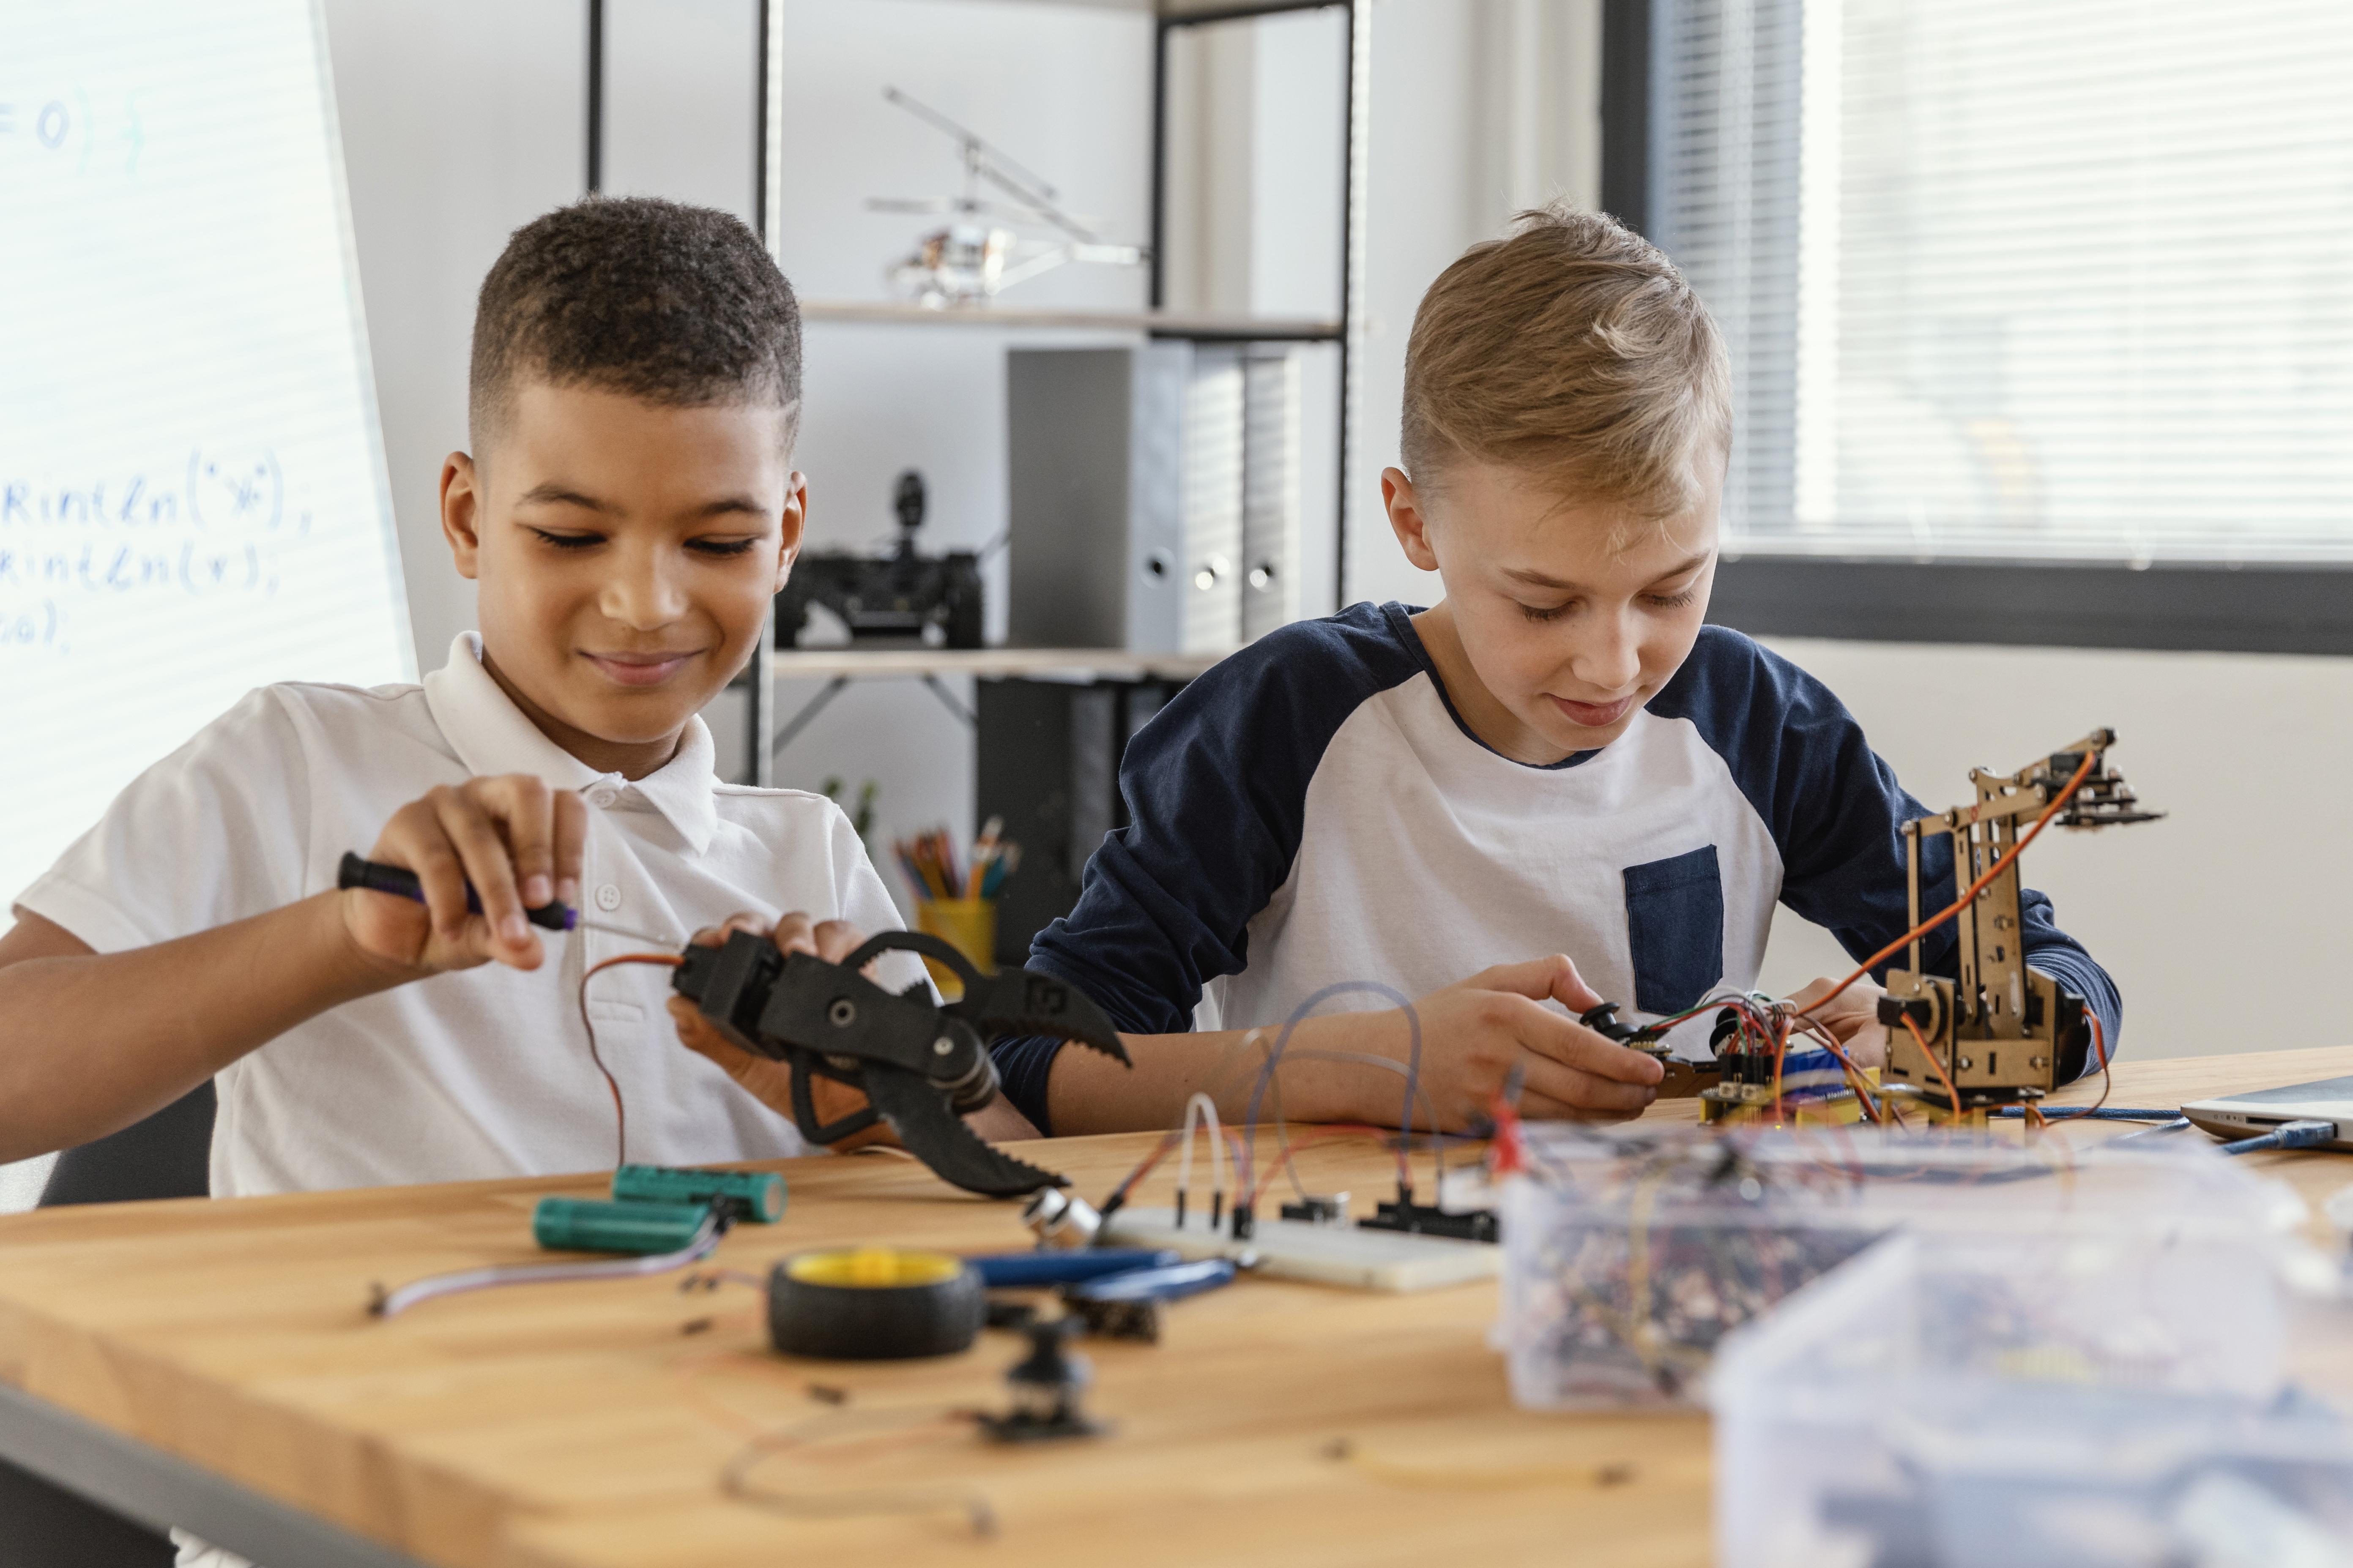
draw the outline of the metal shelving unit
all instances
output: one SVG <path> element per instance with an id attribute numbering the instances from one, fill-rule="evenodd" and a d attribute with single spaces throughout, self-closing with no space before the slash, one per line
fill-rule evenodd
<path id="1" fill-rule="evenodd" d="M 1343 321 L 1328 318 L 1217 315 L 1158 310 L 1121 310 L 1008 306 L 930 308 L 908 301 L 800 300 L 804 321 L 1140 332 L 1148 336 L 1213 342 L 1345 342 Z"/>
<path id="2" fill-rule="evenodd" d="M 1147 337 L 1209 342 L 1332 342 L 1340 355 L 1340 394 L 1335 434 L 1338 463 L 1333 534 L 1335 601 L 1346 604 L 1348 489 L 1366 326 L 1365 279 L 1371 0 L 1031 0 L 1035 4 L 1092 6 L 1146 14 L 1154 18 L 1149 308 L 1143 311 L 1035 309 L 1018 306 L 938 310 L 889 300 L 803 300 L 805 321 L 916 327 L 978 326 L 1027 331 L 1133 331 Z M 1346 49 L 1342 268 L 1339 314 L 1334 319 L 1211 315 L 1164 310 L 1169 47 L 1179 30 L 1306 11 L 1335 9 L 1345 13 Z M 780 0 L 759 0 L 754 221 L 772 254 L 780 247 L 785 39 Z M 600 189 L 604 165 L 605 0 L 587 0 L 586 175 L 589 191 Z M 755 659 L 748 674 L 753 784 L 773 781 L 773 752 L 762 741 L 775 731 L 774 659 Z"/>
<path id="3" fill-rule="evenodd" d="M 1366 319 L 1365 281 L 1371 0 L 1031 0 L 1035 4 L 1091 6 L 1146 14 L 1155 17 L 1148 307 L 1145 312 L 1029 310 L 1018 306 L 939 310 L 887 301 L 803 301 L 804 319 L 918 326 L 976 325 L 1039 330 L 1134 331 L 1155 338 L 1223 342 L 1329 342 L 1338 346 L 1342 386 L 1335 434 L 1338 461 L 1334 527 L 1335 601 L 1346 604 L 1348 469 L 1353 446 Z M 1338 316 L 1333 320 L 1208 316 L 1165 310 L 1169 48 L 1174 34 L 1190 28 L 1320 9 L 1345 14 L 1347 65 L 1344 107 L 1343 257 Z M 783 30 L 776 18 L 782 0 L 762 0 L 762 136 L 758 164 L 763 233 L 774 252 L 782 240 L 766 217 L 781 209 Z"/>

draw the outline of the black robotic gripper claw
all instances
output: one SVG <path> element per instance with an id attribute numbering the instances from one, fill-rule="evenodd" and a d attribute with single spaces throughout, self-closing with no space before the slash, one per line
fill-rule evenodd
<path id="1" fill-rule="evenodd" d="M 1083 1044 L 1127 1064 L 1127 1054 L 1107 1019 L 1088 997 L 1058 979 L 1026 969 L 983 974 L 949 943 L 928 933 L 892 931 L 871 939 L 837 965 L 806 953 L 782 954 L 766 937 L 736 931 L 720 947 L 690 946 L 673 983 L 724 1037 L 749 1052 L 788 1064 L 796 1123 L 810 1142 L 827 1146 L 884 1120 L 909 1151 L 954 1185 L 993 1196 L 1014 1196 L 1063 1183 L 1062 1178 L 1005 1154 L 973 1133 L 961 1119 L 995 1100 L 999 1085 L 987 1041 L 1001 1036 L 1043 1035 Z M 935 1006 L 921 981 L 897 994 L 864 977 L 866 964 L 893 950 L 916 952 L 948 967 L 965 984 L 961 1000 Z M 810 1087 L 818 1075 L 863 1090 L 868 1107 L 828 1123 L 819 1121 Z"/>

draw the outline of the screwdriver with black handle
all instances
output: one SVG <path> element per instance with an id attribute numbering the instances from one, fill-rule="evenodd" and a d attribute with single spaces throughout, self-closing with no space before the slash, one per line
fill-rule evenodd
<path id="1" fill-rule="evenodd" d="M 338 889 L 363 889 L 422 903 L 427 902 L 420 878 L 407 868 L 364 859 L 357 854 L 346 852 L 339 864 Z M 582 916 L 574 907 L 559 902 L 552 902 L 524 911 L 528 922 L 554 931 L 595 931 L 666 949 L 684 946 L 678 939 L 658 937 Z M 476 914 L 483 912 L 479 894 L 470 880 L 466 886 L 468 909 Z"/>

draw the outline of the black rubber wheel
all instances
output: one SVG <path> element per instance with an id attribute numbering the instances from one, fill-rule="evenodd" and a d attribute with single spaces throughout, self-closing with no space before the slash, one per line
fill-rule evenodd
<path id="1" fill-rule="evenodd" d="M 986 1291 L 976 1272 L 951 1255 L 881 1248 L 807 1252 L 780 1261 L 770 1274 L 767 1317 L 773 1345 L 781 1353 L 821 1359 L 866 1361 L 915 1358 L 959 1353 L 971 1346 L 986 1319 Z"/>

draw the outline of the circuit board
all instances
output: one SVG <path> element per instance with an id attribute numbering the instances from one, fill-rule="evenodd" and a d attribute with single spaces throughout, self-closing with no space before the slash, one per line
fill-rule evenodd
<path id="1" fill-rule="evenodd" d="M 1100 1239 L 1103 1245 L 1175 1249 L 1187 1258 L 1229 1258 L 1268 1277 L 1299 1279 L 1359 1289 L 1402 1293 L 1439 1289 L 1498 1277 L 1503 1251 L 1496 1246 L 1435 1237 L 1361 1228 L 1350 1224 L 1257 1219 L 1250 1237 L 1240 1240 L 1198 1211 L 1181 1226 L 1172 1207 L 1123 1208 L 1105 1219 Z"/>

